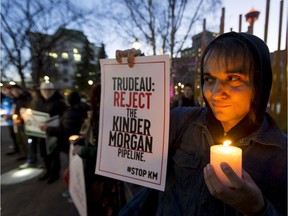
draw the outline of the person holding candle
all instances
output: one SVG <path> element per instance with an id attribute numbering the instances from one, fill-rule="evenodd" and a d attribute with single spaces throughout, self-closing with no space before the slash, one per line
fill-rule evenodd
<path id="1" fill-rule="evenodd" d="M 24 125 L 23 119 L 21 118 L 20 111 L 21 108 L 28 108 L 31 100 L 31 94 L 24 87 L 17 85 L 11 85 L 10 94 L 12 95 L 14 102 L 13 101 L 11 116 L 6 116 L 9 120 L 12 116 L 13 123 L 13 127 L 15 135 L 16 142 L 18 146 L 19 154 L 19 158 L 18 156 L 17 160 L 21 161 L 27 159 L 28 150 L 27 147 L 28 143 L 27 142 L 27 135 L 25 134 Z"/>
<path id="2" fill-rule="evenodd" d="M 126 206 L 122 210 L 119 215 L 211 215 L 216 216 L 257 215 L 287 215 L 287 137 L 281 130 L 271 116 L 265 112 L 269 98 L 272 81 L 272 73 L 269 49 L 263 41 L 254 35 L 243 33 L 230 32 L 221 35 L 215 39 L 208 45 L 203 54 L 201 64 L 201 81 L 203 94 L 205 102 L 205 107 L 199 108 L 195 107 L 191 108 L 180 107 L 171 110 L 170 123 L 168 166 L 165 192 L 161 192 L 146 188 L 140 193 Z M 231 163 L 223 157 L 216 163 L 210 164 L 210 150 L 213 157 L 212 146 L 223 144 L 224 140 L 232 140 L 232 145 L 241 150 L 241 157 L 234 160 L 243 160 L 237 166 L 242 165 L 242 174 L 237 175 Z M 131 68 L 135 63 L 129 51 L 116 50 L 116 58 L 120 64 L 119 57 L 128 57 L 128 64 Z M 228 183 L 223 181 L 216 173 L 216 169 L 221 171 L 227 178 Z M 222 154 L 225 150 L 221 149 L 217 154 Z M 153 199 L 153 203 L 148 202 Z"/>

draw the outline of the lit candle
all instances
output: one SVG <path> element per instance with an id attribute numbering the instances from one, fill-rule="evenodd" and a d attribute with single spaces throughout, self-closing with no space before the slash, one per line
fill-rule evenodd
<path id="1" fill-rule="evenodd" d="M 17 120 L 18 116 L 17 114 L 13 114 L 12 118 L 13 120 Z"/>
<path id="2" fill-rule="evenodd" d="M 32 111 L 29 107 L 26 111 L 26 112 L 28 115 L 32 115 Z"/>
<path id="3" fill-rule="evenodd" d="M 70 144 L 74 144 L 75 142 L 79 137 L 78 135 L 71 135 L 69 138 Z"/>
<path id="4" fill-rule="evenodd" d="M 225 162 L 229 164 L 236 174 L 241 178 L 242 178 L 242 151 L 240 148 L 233 146 L 229 146 L 231 143 L 231 141 L 227 140 L 228 141 L 224 141 L 223 145 L 217 145 L 211 146 L 210 151 L 210 163 L 213 167 L 215 171 L 216 174 L 223 184 L 224 184 L 231 187 L 232 185 L 230 181 L 226 175 L 223 172 L 220 166 L 220 162 Z"/>

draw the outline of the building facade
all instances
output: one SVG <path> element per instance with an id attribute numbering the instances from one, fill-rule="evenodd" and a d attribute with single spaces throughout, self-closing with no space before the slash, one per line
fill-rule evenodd
<path id="1" fill-rule="evenodd" d="M 89 42 L 86 36 L 80 31 L 61 28 L 56 31 L 54 35 L 49 35 L 40 33 L 30 32 L 27 34 L 31 45 L 31 52 L 32 60 L 31 64 L 32 74 L 32 83 L 37 84 L 45 79 L 45 80 L 49 79 L 51 82 L 55 82 L 59 89 L 68 89 L 79 88 L 79 79 L 83 82 L 88 85 L 87 81 L 97 81 L 100 77 L 100 73 L 99 58 L 105 58 L 106 54 L 99 56 L 103 53 L 104 45 L 100 46 L 95 46 L 95 44 Z"/>
<path id="2" fill-rule="evenodd" d="M 175 58 L 173 62 L 172 71 L 172 77 L 174 85 L 174 98 L 180 96 L 183 90 L 185 84 L 188 83 L 192 84 L 195 93 L 195 97 L 200 97 L 200 69 L 201 57 L 204 50 L 209 43 L 220 34 L 207 31 L 194 35 L 192 38 L 192 46 L 182 50 L 180 58 Z"/>

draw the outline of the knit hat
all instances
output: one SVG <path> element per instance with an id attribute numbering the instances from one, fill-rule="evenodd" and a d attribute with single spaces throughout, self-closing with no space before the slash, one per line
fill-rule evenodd
<path id="1" fill-rule="evenodd" d="M 49 83 L 43 82 L 45 83 L 41 83 L 40 88 L 41 89 L 55 89 L 55 88 L 54 84 L 50 82 Z"/>

